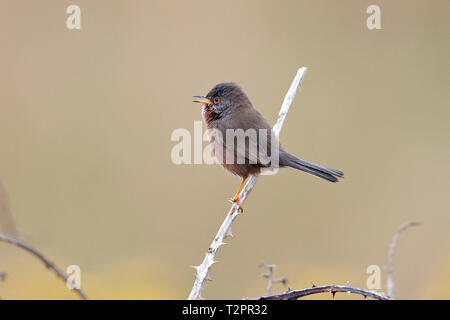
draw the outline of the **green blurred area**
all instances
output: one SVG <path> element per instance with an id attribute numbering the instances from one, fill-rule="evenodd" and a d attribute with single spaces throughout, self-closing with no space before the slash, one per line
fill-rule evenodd
<path id="1" fill-rule="evenodd" d="M 195 277 L 191 265 L 199 265 L 229 206 L 228 201 L 240 182 L 216 165 L 174 165 L 170 159 L 172 131 L 178 128 L 193 130 L 193 121 L 201 119 L 199 105 L 190 103 L 192 94 L 205 94 L 216 82 L 233 81 L 241 85 L 269 122 L 274 123 L 280 104 L 299 66 L 308 66 L 308 71 L 283 128 L 281 140 L 286 149 L 299 157 L 345 171 L 346 179 L 334 185 L 287 168 L 274 176 L 261 177 L 233 229 L 235 236 L 220 252 L 203 296 L 219 299 L 264 295 L 266 283 L 257 265 L 262 261 L 277 264 L 276 274 L 288 276 L 291 288 L 334 283 L 365 287 L 368 265 L 384 267 L 389 243 L 397 227 L 405 221 L 420 221 L 424 225 L 407 231 L 400 240 L 395 257 L 396 295 L 400 298 L 450 298 L 450 208 L 448 197 L 450 186 L 450 49 L 450 1 L 380 1 L 382 30 L 367 30 L 366 9 L 373 1 L 100 1 L 76 0 L 81 9 L 82 30 L 72 32 L 65 27 L 67 2 L 52 0 L 23 2 L 7 0 L 0 2 L 0 177 L 8 193 L 17 226 L 25 240 L 42 251 L 63 268 L 73 264 L 81 266 L 83 288 L 91 298 L 186 298 Z M 9 275 L 0 285 L 0 297 L 5 299 L 30 298 L 77 298 L 35 259 L 18 249 L 0 243 L 0 269 Z"/>

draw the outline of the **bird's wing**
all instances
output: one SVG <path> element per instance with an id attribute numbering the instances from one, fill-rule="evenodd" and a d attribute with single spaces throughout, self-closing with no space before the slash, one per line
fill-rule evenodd
<path id="1" fill-rule="evenodd" d="M 230 163 L 231 160 L 235 164 L 255 164 L 262 167 L 266 167 L 270 165 L 272 150 L 272 141 L 277 148 L 279 148 L 278 139 L 273 135 L 271 127 L 259 112 L 253 108 L 249 108 L 233 114 L 219 122 L 217 128 L 220 132 L 219 137 L 215 137 L 215 150 L 219 152 L 218 158 L 222 158 L 223 162 Z M 220 149 L 224 153 L 220 156 Z"/>

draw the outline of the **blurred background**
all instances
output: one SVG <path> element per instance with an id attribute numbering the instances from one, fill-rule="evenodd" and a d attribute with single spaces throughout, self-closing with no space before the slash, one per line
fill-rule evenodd
<path id="1" fill-rule="evenodd" d="M 200 105 L 191 103 L 191 95 L 204 94 L 217 83 L 231 80 L 239 84 L 270 123 L 275 122 L 282 100 L 299 66 L 309 68 L 282 130 L 281 141 L 288 151 L 302 158 L 345 171 L 346 179 L 335 185 L 291 169 L 281 170 L 276 176 L 262 176 L 245 205 L 245 211 L 232 227 L 235 235 L 220 251 L 203 294 L 208 299 L 244 298 L 265 294 L 266 282 L 258 265 L 262 261 L 278 265 L 274 276 L 287 276 L 291 289 L 335 283 L 366 287 L 368 265 L 379 265 L 384 292 L 386 257 L 389 243 L 397 228 L 405 221 L 420 221 L 422 226 L 405 231 L 398 244 L 394 272 L 397 298 L 410 299 L 450 298 L 450 167 L 450 80 L 449 1 L 260 1 L 87 1 L 26 1 L 1 0 L 0 9 L 0 179 L 4 187 L 1 232 L 12 234 L 15 224 L 22 238 L 60 266 L 79 265 L 83 290 L 93 299 L 186 299 L 196 274 L 190 266 L 199 264 L 231 204 L 227 202 L 241 182 L 216 165 L 176 165 L 171 162 L 172 132 L 181 127 L 193 132 L 194 121 L 201 120 Z M 8 274 L 0 286 L 1 299 L 77 299 L 76 295 L 31 255 L 17 248 L 0 242 L 0 270 Z M 66 29 L 67 7 L 73 3 L 81 7 L 81 30 Z M 381 6 L 381 30 L 368 30 L 366 8 L 373 3 Z M 14 222 L 7 218 L 8 198 Z M 336 298 L 360 298 L 337 293 Z M 330 294 L 312 296 L 330 300 Z M 273 291 L 286 290 L 277 284 Z"/>

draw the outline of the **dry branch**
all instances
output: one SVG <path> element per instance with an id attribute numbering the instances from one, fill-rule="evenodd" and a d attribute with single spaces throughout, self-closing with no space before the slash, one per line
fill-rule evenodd
<path id="1" fill-rule="evenodd" d="M 203 262 L 199 266 L 195 266 L 196 274 L 195 282 L 188 298 L 190 300 L 202 299 L 201 294 L 204 284 L 208 277 L 210 269 L 215 262 L 214 259 L 220 247 L 224 244 L 223 240 L 228 236 L 232 236 L 231 225 L 239 213 L 237 204 L 233 204 L 231 207 L 205 255 Z M 281 107 L 277 121 L 272 129 L 275 135 L 279 136 L 283 124 L 290 107 L 294 99 L 299 86 L 307 69 L 306 67 L 300 67 L 285 97 Z M 253 188 L 257 180 L 257 176 L 251 176 L 243 188 L 239 196 L 241 203 L 243 203 Z"/>
<path id="2" fill-rule="evenodd" d="M 46 267 L 54 271 L 58 277 L 62 279 L 65 283 L 70 285 L 73 289 L 82 299 L 87 300 L 88 298 L 84 292 L 74 284 L 72 280 L 68 278 L 66 274 L 40 252 L 19 240 L 0 234 L 0 241 L 14 245 L 27 251 L 36 257 L 43 262 Z"/>
<path id="3" fill-rule="evenodd" d="M 388 254 L 386 268 L 386 283 L 387 293 L 390 298 L 394 299 L 394 291 L 393 270 L 393 259 L 395 251 L 396 246 L 401 233 L 407 229 L 412 226 L 417 226 L 421 224 L 417 222 L 406 222 L 399 227 L 397 231 L 394 235 L 390 244 Z"/>
<path id="4" fill-rule="evenodd" d="M 337 285 L 315 286 L 314 285 L 310 288 L 308 288 L 297 290 L 289 290 L 285 292 L 271 295 L 261 296 L 263 297 L 252 298 L 249 300 L 295 300 L 309 295 L 321 293 L 331 293 L 333 298 L 337 292 L 351 293 L 361 295 L 364 297 L 370 297 L 379 300 L 390 300 L 390 298 L 381 294 L 377 292 L 354 287 L 349 285 L 341 286 Z"/>

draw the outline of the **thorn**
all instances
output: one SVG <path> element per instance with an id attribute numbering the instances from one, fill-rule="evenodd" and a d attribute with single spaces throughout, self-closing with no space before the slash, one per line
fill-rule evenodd
<path id="1" fill-rule="evenodd" d="M 209 274 L 205 279 L 205 280 L 209 281 L 213 281 L 212 280 L 209 276 Z"/>
<path id="2" fill-rule="evenodd" d="M 316 287 L 316 286 L 314 282 L 311 282 L 312 286 L 312 288 Z"/>
<path id="3" fill-rule="evenodd" d="M 234 237 L 234 235 L 231 229 L 231 227 L 226 231 L 225 235 L 225 239 L 227 237 Z"/>
<path id="4" fill-rule="evenodd" d="M 332 295 L 333 299 L 334 299 L 336 292 L 334 289 L 335 285 L 333 282 L 331 285 L 331 287 L 329 291 Z"/>

